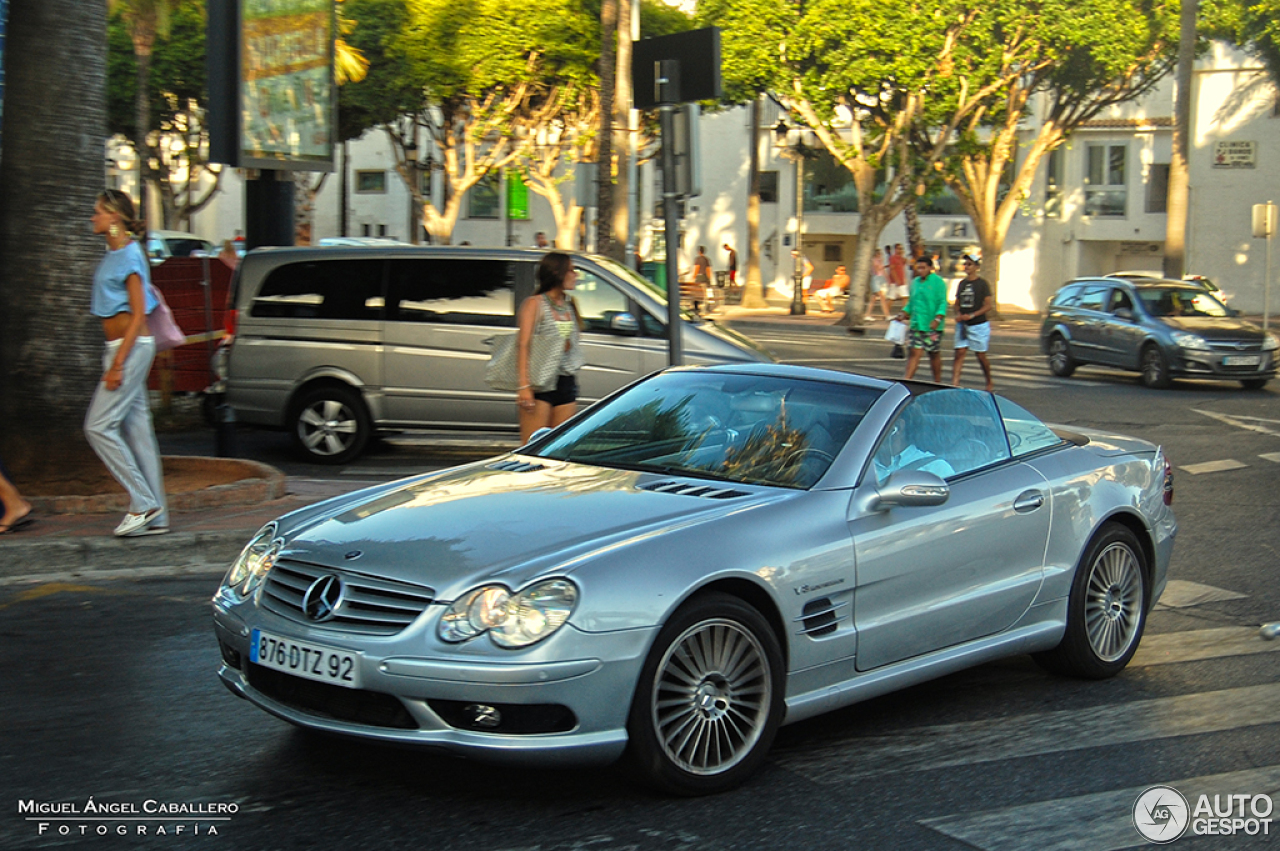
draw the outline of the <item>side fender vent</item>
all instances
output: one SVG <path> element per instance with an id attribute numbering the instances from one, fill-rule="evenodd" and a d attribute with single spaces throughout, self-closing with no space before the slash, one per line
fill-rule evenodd
<path id="1" fill-rule="evenodd" d="M 711 485 L 695 485 L 684 482 L 674 481 L 662 481 L 638 485 L 638 489 L 658 493 L 664 493 L 691 496 L 712 499 L 731 499 L 748 495 L 748 492 L 729 488 L 719 487 Z"/>
<path id="2" fill-rule="evenodd" d="M 530 472 L 545 469 L 545 465 L 533 462 L 524 461 L 516 459 L 509 459 L 488 466 L 489 469 L 514 472 Z"/>
<path id="3" fill-rule="evenodd" d="M 811 637 L 818 637 L 836 632 L 838 620 L 843 616 L 842 610 L 847 606 L 847 602 L 834 602 L 828 596 L 808 601 L 805 605 L 799 619 L 801 626 L 799 633 Z"/>

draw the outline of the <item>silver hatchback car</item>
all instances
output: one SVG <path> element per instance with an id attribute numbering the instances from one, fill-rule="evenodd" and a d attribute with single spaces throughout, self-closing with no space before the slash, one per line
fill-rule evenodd
<path id="1" fill-rule="evenodd" d="M 258 249 L 243 258 L 231 287 L 230 341 L 220 352 L 227 402 L 240 422 L 287 429 L 301 453 L 315 462 L 344 463 L 359 455 L 374 431 L 413 428 L 473 428 L 517 430 L 513 395 L 489 389 L 483 378 L 494 338 L 514 332 L 516 307 L 533 291 L 539 249 L 391 246 Z M 581 339 L 587 363 L 579 374 L 581 403 L 589 404 L 667 365 L 665 294 L 626 267 L 600 256 L 572 254 L 579 277 L 573 294 L 585 327 Z M 682 339 L 688 364 L 769 363 L 773 358 L 746 338 L 687 313 L 683 315 Z"/>

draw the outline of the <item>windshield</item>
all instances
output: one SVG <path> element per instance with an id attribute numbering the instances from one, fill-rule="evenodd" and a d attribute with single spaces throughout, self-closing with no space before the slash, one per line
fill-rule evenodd
<path id="1" fill-rule="evenodd" d="M 808 488 L 821 478 L 881 391 L 835 383 L 695 370 L 663 373 L 637 385 L 617 397 L 593 409 L 567 429 L 531 447 L 532 453 L 546 458 L 621 469 L 685 475 L 739 483 Z"/>
<path id="2" fill-rule="evenodd" d="M 1147 311 L 1154 317 L 1177 317 L 1194 316 L 1225 317 L 1230 315 L 1226 307 L 1212 295 L 1204 291 L 1183 287 L 1170 287 L 1166 288 L 1140 288 L 1139 294 Z"/>
<path id="3" fill-rule="evenodd" d="M 626 265 L 602 256 L 594 256 L 592 259 L 616 275 L 624 279 L 643 292 L 663 307 L 667 307 L 667 294 L 664 290 Z M 685 321 L 693 323 L 700 323 L 703 319 L 688 308 L 681 307 L 680 315 Z"/>

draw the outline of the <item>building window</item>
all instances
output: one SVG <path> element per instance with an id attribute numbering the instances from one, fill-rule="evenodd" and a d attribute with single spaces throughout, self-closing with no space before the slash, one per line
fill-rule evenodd
<path id="1" fill-rule="evenodd" d="M 776 171 L 762 171 L 759 175 L 759 194 L 761 203 L 778 203 L 778 172 Z"/>
<path id="2" fill-rule="evenodd" d="M 386 193 L 386 172 L 381 170 L 373 171 L 358 170 L 356 174 L 355 189 L 356 193 Z"/>
<path id="3" fill-rule="evenodd" d="M 471 187 L 469 194 L 469 217 L 476 219 L 496 219 L 500 217 L 500 187 L 501 173 L 496 170 L 492 170 L 482 177 L 476 184 Z"/>
<path id="4" fill-rule="evenodd" d="M 1126 171 L 1127 145 L 1107 145 L 1086 145 L 1085 216 L 1124 216 L 1126 212 Z"/>
<path id="5" fill-rule="evenodd" d="M 1145 212 L 1150 213 L 1167 213 L 1167 205 L 1168 187 L 1170 168 L 1170 164 L 1151 164 L 1147 186 Z"/>
<path id="6" fill-rule="evenodd" d="M 1063 149 L 1059 147 L 1049 151 L 1046 167 L 1046 181 L 1045 216 L 1052 218 L 1057 218 L 1061 216 L 1062 206 L 1062 193 L 1064 160 Z"/>

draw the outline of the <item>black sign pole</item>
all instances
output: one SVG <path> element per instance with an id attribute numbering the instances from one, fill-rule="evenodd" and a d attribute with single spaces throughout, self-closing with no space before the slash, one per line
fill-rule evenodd
<path id="1" fill-rule="evenodd" d="M 655 94 L 660 107 L 660 128 L 662 147 L 663 201 L 666 254 L 668 317 L 669 365 L 678 367 L 683 361 L 680 302 L 681 296 L 678 268 L 679 228 L 679 197 L 677 189 L 675 145 L 675 113 L 679 106 L 679 63 L 673 59 L 655 62 L 654 74 Z"/>

